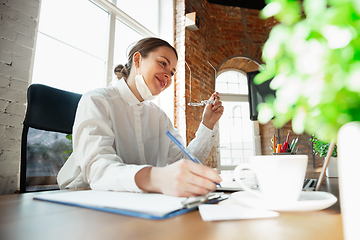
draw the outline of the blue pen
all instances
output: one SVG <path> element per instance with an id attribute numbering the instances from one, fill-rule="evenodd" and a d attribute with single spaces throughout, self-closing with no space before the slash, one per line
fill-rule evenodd
<path id="1" fill-rule="evenodd" d="M 200 161 L 189 152 L 186 149 L 172 134 L 168 131 L 166 131 L 166 135 L 183 151 L 193 162 L 197 163 L 202 164 Z M 215 184 L 220 187 L 222 186 L 218 183 Z"/>

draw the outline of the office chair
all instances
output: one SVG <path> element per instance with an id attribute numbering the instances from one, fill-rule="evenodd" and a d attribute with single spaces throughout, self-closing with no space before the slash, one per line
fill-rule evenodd
<path id="1" fill-rule="evenodd" d="M 57 174 L 69 155 L 69 150 L 72 150 L 71 142 L 65 137 L 72 133 L 72 129 L 78 104 L 82 94 L 72 93 L 40 84 L 34 84 L 28 87 L 27 96 L 27 108 L 25 118 L 23 124 L 23 129 L 21 143 L 20 189 L 20 193 L 36 191 L 51 190 L 59 189 L 56 180 Z"/>

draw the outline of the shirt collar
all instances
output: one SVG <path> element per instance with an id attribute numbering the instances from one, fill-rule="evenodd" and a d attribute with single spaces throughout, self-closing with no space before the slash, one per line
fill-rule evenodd
<path id="1" fill-rule="evenodd" d="M 145 104 L 149 105 L 150 104 L 146 101 L 140 102 L 132 92 L 124 79 L 122 78 L 117 82 L 115 86 L 116 86 L 120 93 L 120 94 L 125 101 L 131 106 L 141 104 Z"/>

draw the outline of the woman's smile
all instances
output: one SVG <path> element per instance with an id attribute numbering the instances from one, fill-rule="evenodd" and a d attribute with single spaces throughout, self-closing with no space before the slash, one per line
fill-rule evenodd
<path id="1" fill-rule="evenodd" d="M 155 76 L 156 78 L 159 82 L 162 89 L 166 86 L 166 80 L 162 79 L 159 77 Z"/>

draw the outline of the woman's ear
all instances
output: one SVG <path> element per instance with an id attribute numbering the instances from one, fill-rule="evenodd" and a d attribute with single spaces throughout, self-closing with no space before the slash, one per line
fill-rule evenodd
<path id="1" fill-rule="evenodd" d="M 141 58 L 141 54 L 140 52 L 136 52 L 135 54 L 134 52 L 133 59 L 133 63 L 135 67 L 139 67 L 139 65 Z"/>

